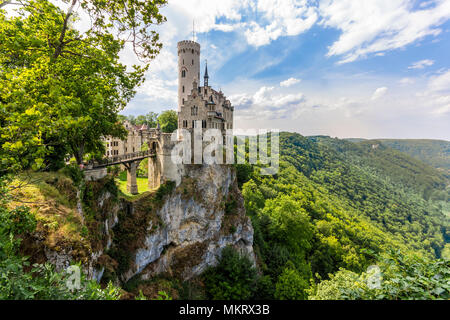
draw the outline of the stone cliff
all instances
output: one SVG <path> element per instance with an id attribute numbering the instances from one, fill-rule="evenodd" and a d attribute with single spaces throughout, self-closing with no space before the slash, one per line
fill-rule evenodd
<path id="1" fill-rule="evenodd" d="M 89 277 L 104 282 L 111 280 L 117 284 L 123 284 L 138 275 L 142 279 L 150 279 L 158 274 L 162 274 L 184 280 L 197 276 L 208 267 L 215 264 L 223 248 L 231 245 L 254 260 L 253 246 L 253 230 L 250 220 L 245 213 L 242 196 L 238 188 L 234 167 L 223 165 L 185 165 L 180 173 L 178 181 L 170 181 L 160 186 L 157 190 L 130 197 L 119 195 L 111 177 L 108 176 L 98 181 L 86 182 L 83 191 L 77 194 L 78 202 L 72 209 L 78 216 L 78 222 L 85 234 L 76 242 L 64 240 L 55 245 L 50 245 L 43 234 L 30 236 L 34 243 L 29 249 L 40 251 L 40 260 L 48 260 L 61 271 L 75 261 L 81 261 L 83 268 Z"/>

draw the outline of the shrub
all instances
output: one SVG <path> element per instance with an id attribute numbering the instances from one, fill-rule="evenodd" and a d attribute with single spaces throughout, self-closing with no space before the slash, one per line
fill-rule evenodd
<path id="1" fill-rule="evenodd" d="M 253 297 L 256 289 L 257 277 L 256 269 L 252 265 L 252 263 L 248 257 L 240 255 L 236 250 L 231 247 L 226 247 L 223 250 L 217 266 L 209 268 L 204 272 L 203 277 L 207 296 L 212 299 L 226 300 L 249 299 Z"/>

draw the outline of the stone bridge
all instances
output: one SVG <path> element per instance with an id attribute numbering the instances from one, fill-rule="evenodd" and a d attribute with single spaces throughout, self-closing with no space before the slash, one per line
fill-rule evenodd
<path id="1" fill-rule="evenodd" d="M 156 157 L 156 149 L 149 149 L 151 150 L 142 151 L 114 156 L 105 157 L 102 162 L 96 162 L 88 164 L 84 169 L 85 172 L 90 172 L 99 171 L 99 169 L 103 169 L 109 166 L 118 165 L 123 165 L 127 170 L 127 191 L 133 194 L 138 194 L 137 177 L 137 167 L 141 160 L 151 157 Z"/>
<path id="2" fill-rule="evenodd" d="M 145 142 L 148 146 L 148 150 L 120 155 L 105 157 L 101 162 L 88 164 L 83 168 L 87 180 L 93 179 L 95 180 L 103 177 L 107 174 L 106 169 L 108 166 L 121 165 L 127 169 L 127 191 L 133 194 L 138 194 L 137 178 L 136 173 L 137 167 L 141 160 L 148 158 L 148 186 L 150 190 L 158 187 L 163 183 L 169 180 L 174 181 L 179 180 L 179 168 L 171 160 L 171 153 L 175 143 L 172 139 L 172 134 L 168 133 L 163 133 L 159 127 L 149 129 L 145 134 Z"/>

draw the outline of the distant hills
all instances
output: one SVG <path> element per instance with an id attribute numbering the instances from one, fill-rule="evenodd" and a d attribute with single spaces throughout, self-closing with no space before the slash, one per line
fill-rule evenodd
<path id="1" fill-rule="evenodd" d="M 450 171 L 450 141 L 426 139 L 376 139 L 370 140 L 358 138 L 350 138 L 345 140 L 357 143 L 362 143 L 362 142 L 375 144 L 379 143 L 396 150 L 403 152 L 436 168 L 445 170 L 449 175 Z"/>

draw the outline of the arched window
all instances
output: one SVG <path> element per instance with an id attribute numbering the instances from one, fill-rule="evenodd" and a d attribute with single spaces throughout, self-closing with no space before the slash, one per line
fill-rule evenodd
<path id="1" fill-rule="evenodd" d="M 192 49 L 192 54 L 194 54 L 194 49 Z"/>
<path id="2" fill-rule="evenodd" d="M 184 70 L 182 70 L 181 74 L 182 78 L 186 77 L 186 71 Z"/>

